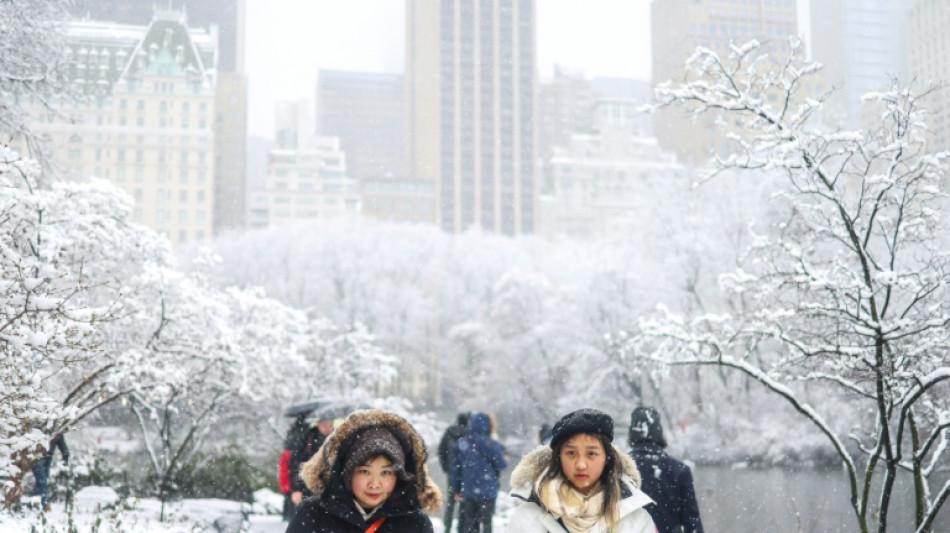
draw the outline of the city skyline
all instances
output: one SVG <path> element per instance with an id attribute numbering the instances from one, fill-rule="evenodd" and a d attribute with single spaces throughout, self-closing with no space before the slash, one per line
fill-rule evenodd
<path id="1" fill-rule="evenodd" d="M 403 73 L 405 5 L 403 0 L 359 0 L 343 3 L 320 3 L 302 6 L 289 0 L 276 0 L 267 3 L 251 0 L 247 4 L 246 59 L 249 87 L 249 135 L 270 138 L 274 135 L 273 112 L 277 101 L 312 98 L 317 82 L 317 70 L 326 69 L 381 73 Z M 555 65 L 582 70 L 586 76 L 601 76 L 649 79 L 650 0 L 593 0 L 582 3 L 569 0 L 537 0 L 537 62 L 539 80 L 551 77 Z M 265 41 L 267 46 L 254 46 Z"/>

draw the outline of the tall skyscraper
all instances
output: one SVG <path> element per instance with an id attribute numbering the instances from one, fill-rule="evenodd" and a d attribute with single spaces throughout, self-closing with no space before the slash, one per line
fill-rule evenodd
<path id="1" fill-rule="evenodd" d="M 403 75 L 395 74 L 359 72 L 320 69 L 318 73 L 316 104 L 317 113 L 316 126 L 317 133 L 322 136 L 334 136 L 339 138 L 341 149 L 347 154 L 347 174 L 357 180 L 405 176 L 405 130 L 404 111 L 405 104 Z"/>
<path id="2" fill-rule="evenodd" d="M 535 232 L 538 197 L 538 150 L 535 0 L 406 0 L 406 76 L 409 177 L 435 181 L 438 224 L 447 231 L 460 232 L 473 227 L 508 235 Z"/>
<path id="3" fill-rule="evenodd" d="M 907 29 L 909 70 L 911 78 L 922 84 L 926 84 L 950 80 L 950 62 L 946 61 L 950 53 L 950 45 L 946 38 L 946 29 L 950 23 L 950 3 L 916 0 L 912 9 Z M 928 95 L 922 106 L 928 111 L 929 147 L 930 152 L 950 150 L 950 97 L 944 89 Z"/>
<path id="4" fill-rule="evenodd" d="M 911 5 L 909 0 L 823 0 L 810 2 L 811 41 L 814 59 L 825 65 L 825 77 L 828 83 L 839 87 L 830 103 L 836 108 L 829 111 L 841 118 L 837 121 L 844 127 L 855 128 L 861 126 L 861 111 L 862 95 L 888 85 L 894 76 L 905 81 L 908 70 L 907 57 L 907 26 Z"/>
<path id="5" fill-rule="evenodd" d="M 213 227 L 216 234 L 226 230 L 243 228 L 245 224 L 247 118 L 247 90 L 244 68 L 245 0 L 117 0 L 75 0 L 69 10 L 78 18 L 98 21 L 115 22 L 146 26 L 153 20 L 159 8 L 184 14 L 183 18 L 190 27 L 217 27 L 219 80 L 216 85 L 214 125 L 215 132 L 214 147 L 216 160 L 214 182 L 215 210 L 213 216 Z"/>
<path id="6" fill-rule="evenodd" d="M 778 58 L 788 57 L 788 37 L 798 35 L 796 0 L 748 0 L 741 2 L 733 0 L 653 0 L 651 6 L 653 83 L 683 80 L 685 62 L 698 46 L 709 48 L 725 58 L 729 55 L 731 42 L 739 45 L 754 39 L 765 45 L 765 49 Z M 722 127 L 712 122 L 694 123 L 689 115 L 680 109 L 670 108 L 655 114 L 654 132 L 662 148 L 674 152 L 681 162 L 692 164 L 704 164 L 709 160 L 710 150 L 729 151 L 730 145 Z"/>
<path id="7" fill-rule="evenodd" d="M 219 72 L 215 104 L 215 196 L 214 231 L 216 235 L 229 230 L 238 230 L 245 227 L 246 206 L 247 154 L 247 82 L 245 76 L 238 72 Z"/>

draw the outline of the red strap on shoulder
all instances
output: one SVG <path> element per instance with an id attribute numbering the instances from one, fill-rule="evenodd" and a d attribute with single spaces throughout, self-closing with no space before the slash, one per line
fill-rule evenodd
<path id="1" fill-rule="evenodd" d="M 373 523 L 370 526 L 365 532 L 366 533 L 375 533 L 383 523 L 386 519 L 386 517 L 381 517 Z"/>

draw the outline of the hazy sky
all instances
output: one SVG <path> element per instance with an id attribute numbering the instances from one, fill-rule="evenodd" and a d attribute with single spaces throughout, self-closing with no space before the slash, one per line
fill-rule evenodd
<path id="1" fill-rule="evenodd" d="M 317 68 L 326 68 L 401 73 L 404 35 L 404 0 L 247 0 L 246 60 L 249 88 L 249 127 L 251 135 L 273 137 L 273 103 L 279 99 L 314 98 Z M 650 79 L 650 50 L 649 0 L 536 0 L 537 10 L 538 71 L 541 78 L 551 77 L 554 63 L 581 69 L 589 76 L 613 76 Z"/>

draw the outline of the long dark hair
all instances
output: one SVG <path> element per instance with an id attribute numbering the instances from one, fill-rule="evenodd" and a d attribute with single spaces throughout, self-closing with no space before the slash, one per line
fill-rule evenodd
<path id="1" fill-rule="evenodd" d="M 621 497 L 620 483 L 623 470 L 621 462 L 609 440 L 603 435 L 591 433 L 583 433 L 598 439 L 604 449 L 606 458 L 604 468 L 599 480 L 604 490 L 604 498 L 601 513 L 606 519 L 607 531 L 613 531 L 616 524 L 619 520 L 619 508 Z M 569 439 L 564 439 L 553 449 L 552 462 L 550 467 L 543 476 L 541 482 L 542 486 L 551 480 L 558 478 L 564 483 L 571 484 L 570 480 L 565 476 L 560 459 L 560 454 L 564 445 Z"/>

